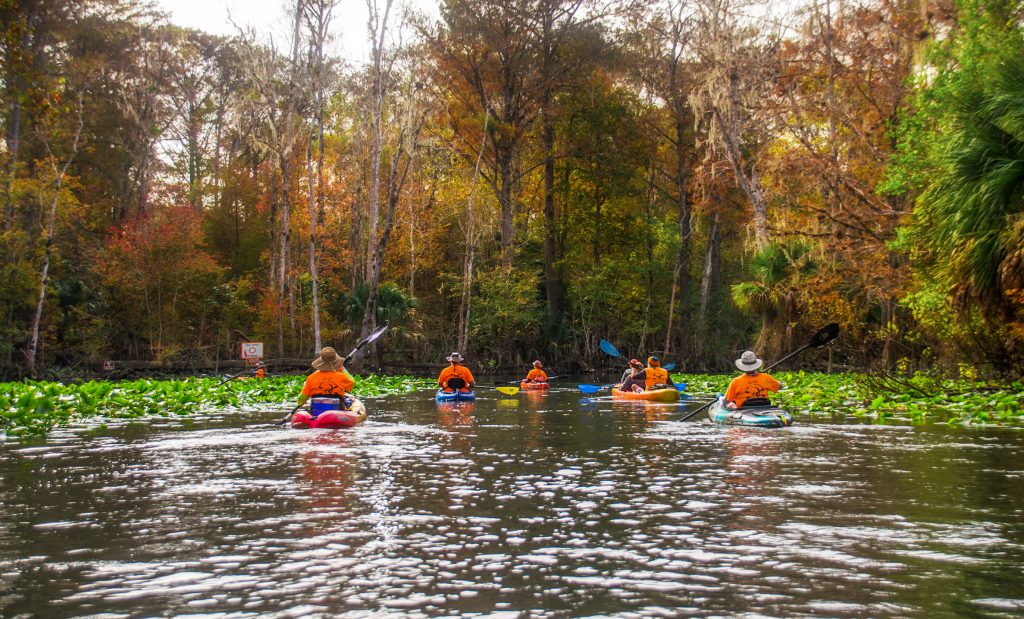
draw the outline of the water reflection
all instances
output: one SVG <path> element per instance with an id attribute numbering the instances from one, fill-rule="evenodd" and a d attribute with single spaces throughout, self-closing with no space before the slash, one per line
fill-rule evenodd
<path id="1" fill-rule="evenodd" d="M 68 433 L 48 445 L 0 449 L 0 615 L 73 616 L 91 615 L 344 616 L 430 616 L 506 612 L 529 616 L 887 616 L 1018 616 L 1024 607 L 1020 576 L 1024 560 L 1024 440 L 1020 432 L 799 424 L 781 431 L 674 422 L 687 406 L 630 404 L 596 400 L 581 408 L 578 393 L 556 389 L 543 396 L 481 393 L 476 403 L 436 404 L 428 393 L 370 402 L 370 420 L 355 429 L 332 431 L 282 431 L 252 420 L 209 423 L 201 428 L 125 426 L 86 439 Z"/>

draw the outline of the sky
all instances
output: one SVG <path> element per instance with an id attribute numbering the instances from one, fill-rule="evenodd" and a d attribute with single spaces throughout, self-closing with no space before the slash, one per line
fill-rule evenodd
<path id="1" fill-rule="evenodd" d="M 206 31 L 213 34 L 230 36 L 239 32 L 231 20 L 239 26 L 254 28 L 259 35 L 266 36 L 271 34 L 283 40 L 290 31 L 286 11 L 287 0 L 157 0 L 157 5 L 170 16 L 171 21 L 178 25 Z M 331 50 L 338 56 L 353 61 L 365 61 L 368 56 L 368 47 L 366 27 L 368 13 L 365 0 L 340 0 L 334 11 L 332 31 L 336 38 Z M 421 11 L 434 15 L 438 13 L 437 0 L 412 0 L 411 4 Z"/>

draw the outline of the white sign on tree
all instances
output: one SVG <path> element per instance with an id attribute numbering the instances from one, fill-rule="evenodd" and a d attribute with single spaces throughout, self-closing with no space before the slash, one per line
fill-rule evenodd
<path id="1" fill-rule="evenodd" d="M 241 345 L 241 358 L 244 360 L 263 359 L 263 342 L 243 342 Z"/>

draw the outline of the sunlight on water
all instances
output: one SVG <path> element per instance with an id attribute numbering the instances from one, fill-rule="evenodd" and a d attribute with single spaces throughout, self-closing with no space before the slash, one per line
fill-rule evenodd
<path id="1" fill-rule="evenodd" d="M 278 616 L 438 616 L 480 613 L 495 616 L 617 615 L 627 617 L 712 615 L 860 617 L 971 614 L 1014 617 L 1024 610 L 1024 457 L 1024 437 L 1013 431 L 804 424 L 783 430 L 759 430 L 673 422 L 686 406 L 625 405 L 598 400 L 581 407 L 578 392 L 554 390 L 551 394 L 481 399 L 474 404 L 437 405 L 424 393 L 370 402 L 371 420 L 359 428 L 337 431 L 284 431 L 268 424 L 272 417 L 228 417 L 192 426 L 138 423 L 59 432 L 45 445 L 0 447 L 0 613 L 75 616 L 185 615 L 219 617 Z"/>

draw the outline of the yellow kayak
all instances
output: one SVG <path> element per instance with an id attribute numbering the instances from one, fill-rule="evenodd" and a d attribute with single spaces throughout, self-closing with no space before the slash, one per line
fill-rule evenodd
<path id="1" fill-rule="evenodd" d="M 674 388 L 667 388 L 648 391 L 638 392 L 621 391 L 613 387 L 612 392 L 613 399 L 622 400 L 635 400 L 659 402 L 676 402 L 680 398 L 678 390 Z"/>

